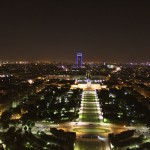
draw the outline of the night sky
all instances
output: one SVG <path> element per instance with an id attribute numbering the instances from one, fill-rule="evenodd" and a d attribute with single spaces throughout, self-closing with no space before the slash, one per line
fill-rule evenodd
<path id="1" fill-rule="evenodd" d="M 143 62 L 150 61 L 150 3 L 145 0 L 139 2 L 134 0 L 126 1 L 128 0 L 114 0 L 102 2 L 92 0 L 88 2 L 83 0 L 78 1 L 78 0 L 38 0 L 3 0 L 0 4 L 0 60 L 30 60 L 34 61 L 38 60 L 61 61 L 75 61 L 75 56 L 77 52 L 82 52 L 83 54 L 84 61 L 95 61 L 136 62 Z"/>

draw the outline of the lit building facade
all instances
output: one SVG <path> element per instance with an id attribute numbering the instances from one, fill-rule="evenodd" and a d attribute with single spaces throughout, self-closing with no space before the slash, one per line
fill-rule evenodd
<path id="1" fill-rule="evenodd" d="M 81 68 L 82 66 L 83 61 L 83 57 L 82 53 L 77 53 L 76 58 L 76 66 L 77 68 Z"/>

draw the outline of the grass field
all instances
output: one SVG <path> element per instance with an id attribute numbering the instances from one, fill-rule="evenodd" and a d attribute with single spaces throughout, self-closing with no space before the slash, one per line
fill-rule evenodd
<path id="1" fill-rule="evenodd" d="M 82 100 L 82 113 L 80 113 L 79 119 L 81 120 L 79 121 L 86 122 L 97 122 L 101 121 L 99 120 L 99 116 L 97 106 L 97 102 L 98 104 L 97 99 L 95 94 L 97 93 L 92 92 L 94 93 L 89 92 L 85 92 L 84 96 Z"/>

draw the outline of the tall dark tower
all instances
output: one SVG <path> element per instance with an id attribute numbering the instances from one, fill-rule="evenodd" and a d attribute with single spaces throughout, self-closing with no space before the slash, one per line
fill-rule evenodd
<path id="1" fill-rule="evenodd" d="M 77 53 L 76 58 L 76 66 L 77 68 L 81 68 L 82 66 L 83 61 L 82 54 L 83 53 Z"/>

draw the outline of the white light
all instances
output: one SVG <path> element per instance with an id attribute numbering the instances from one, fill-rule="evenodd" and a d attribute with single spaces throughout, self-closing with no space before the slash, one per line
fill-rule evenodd
<path id="1" fill-rule="evenodd" d="M 33 84 L 34 83 L 33 80 L 29 79 L 28 82 L 29 84 Z"/>

